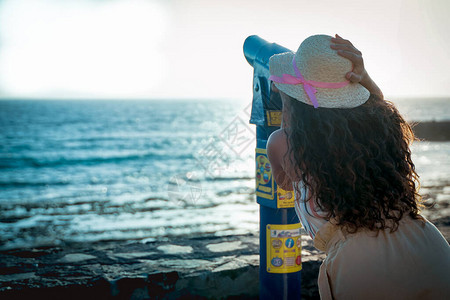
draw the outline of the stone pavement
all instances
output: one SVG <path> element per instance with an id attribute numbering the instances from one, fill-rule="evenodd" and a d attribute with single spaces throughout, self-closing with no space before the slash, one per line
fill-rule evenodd
<path id="1" fill-rule="evenodd" d="M 107 242 L 92 244 L 77 244 L 60 247 L 53 247 L 22 250 L 12 250 L 0 252 L 0 299 L 130 299 L 134 300 L 153 299 L 257 299 L 259 291 L 259 237 L 255 235 L 238 235 L 236 236 L 212 237 L 177 239 L 160 242 L 149 241 Z M 308 236 L 302 235 L 302 299 L 319 299 L 317 284 L 318 270 L 325 255 L 312 247 L 312 241 Z M 446 216 L 432 221 L 450 241 L 450 217 Z"/>
<path id="2" fill-rule="evenodd" d="M 0 251 L 0 299 L 9 299 L 158 299 L 221 299 L 258 298 L 259 237 L 255 235 L 234 236 L 197 238 L 170 240 L 163 242 L 113 242 L 93 244 L 79 244 L 62 247 L 56 247 L 21 250 Z M 317 280 L 318 269 L 324 256 L 312 247 L 311 238 L 303 236 L 302 251 L 303 268 L 302 273 L 302 299 L 318 299 Z"/>

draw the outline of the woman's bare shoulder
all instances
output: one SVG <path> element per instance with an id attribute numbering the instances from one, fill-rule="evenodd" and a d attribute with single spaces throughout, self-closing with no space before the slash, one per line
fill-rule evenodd
<path id="1" fill-rule="evenodd" d="M 269 137 L 267 144 L 267 152 L 269 159 L 272 163 L 278 164 L 286 173 L 291 179 L 295 180 L 298 176 L 296 175 L 295 168 L 292 164 L 293 160 L 288 158 L 288 138 L 285 130 L 281 128 L 273 132 Z"/>
<path id="2" fill-rule="evenodd" d="M 281 128 L 279 129 L 274 131 L 269 137 L 267 143 L 267 147 L 269 150 L 269 147 L 274 150 L 279 154 L 283 154 L 287 152 L 287 137 L 285 131 Z"/>

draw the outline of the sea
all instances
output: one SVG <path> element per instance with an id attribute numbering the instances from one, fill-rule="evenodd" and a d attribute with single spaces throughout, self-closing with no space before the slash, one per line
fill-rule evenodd
<path id="1" fill-rule="evenodd" d="M 251 101 L 221 100 L 0 100 L 0 250 L 115 241 L 165 241 L 180 237 L 200 237 L 242 234 L 257 234 L 259 229 L 259 207 L 255 199 L 255 125 L 249 124 Z M 440 142 L 418 141 L 412 145 L 413 159 L 421 179 L 423 193 L 432 195 L 433 201 L 447 209 L 450 199 L 450 141 Z M 407 98 L 393 101 L 409 121 L 450 121 L 450 98 L 412 99 Z"/>

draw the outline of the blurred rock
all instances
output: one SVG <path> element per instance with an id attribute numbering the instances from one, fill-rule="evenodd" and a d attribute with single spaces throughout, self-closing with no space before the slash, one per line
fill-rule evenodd
<path id="1" fill-rule="evenodd" d="M 419 139 L 423 139 L 429 141 L 450 141 L 450 121 L 429 121 L 427 122 L 421 122 L 417 123 L 413 122 L 411 123 L 413 126 L 413 130 L 415 134 Z"/>

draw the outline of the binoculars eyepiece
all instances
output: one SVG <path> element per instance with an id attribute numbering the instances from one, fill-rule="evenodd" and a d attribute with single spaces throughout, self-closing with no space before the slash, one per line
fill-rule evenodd
<path id="1" fill-rule="evenodd" d="M 265 66 L 268 70 L 268 62 L 270 57 L 275 54 L 286 52 L 290 52 L 290 50 L 286 48 L 275 43 L 270 43 L 256 35 L 248 36 L 245 41 L 243 47 L 244 55 L 249 64 L 253 67 L 255 67 L 255 63 Z"/>
<path id="2" fill-rule="evenodd" d="M 253 92 L 252 109 L 250 123 L 252 124 L 272 127 L 268 132 L 281 124 L 279 118 L 273 117 L 281 113 L 281 101 L 279 93 L 273 93 L 271 90 L 271 86 L 269 70 L 269 60 L 272 55 L 286 52 L 290 52 L 290 50 L 275 43 L 270 43 L 256 35 L 253 35 L 246 38 L 243 47 L 244 55 L 247 61 L 254 69 L 253 78 Z"/>

